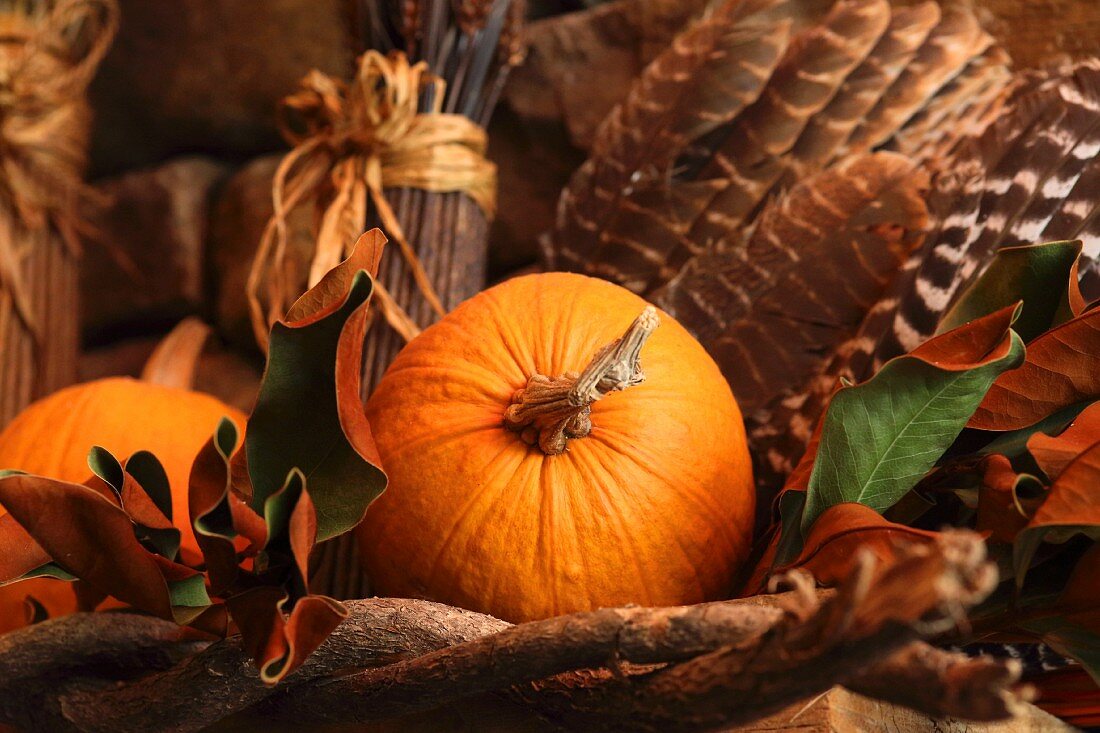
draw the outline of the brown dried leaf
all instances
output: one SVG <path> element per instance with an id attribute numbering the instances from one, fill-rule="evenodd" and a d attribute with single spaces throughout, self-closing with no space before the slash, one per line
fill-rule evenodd
<path id="1" fill-rule="evenodd" d="M 1066 407 L 1100 398 L 1100 370 L 1096 367 L 1100 359 L 1100 307 L 1083 314 L 1043 334 L 1028 345 L 1026 359 L 1020 368 L 1004 374 L 996 380 L 967 426 L 974 428 L 1000 431 L 1021 429 L 1032 425 Z"/>
<path id="2" fill-rule="evenodd" d="M 1100 442 L 1096 442 L 1068 465 L 1051 487 L 1047 497 L 1028 523 L 1028 528 L 1066 526 L 1089 526 L 1100 529 L 1100 496 L 1097 491 L 1100 481 Z"/>
<path id="3" fill-rule="evenodd" d="M 174 618 L 167 582 L 188 578 L 198 574 L 194 570 L 171 562 L 146 550 L 135 537 L 133 519 L 109 495 L 111 491 L 29 475 L 15 474 L 0 478 L 0 501 L 24 533 L 30 536 L 46 553 L 68 571 L 101 591 L 135 607 L 166 619 Z M 14 534 L 22 534 L 6 526 Z"/>
<path id="4" fill-rule="evenodd" d="M 349 613 L 340 602 L 327 597 L 308 594 L 308 560 L 317 538 L 316 511 L 305 484 L 305 477 L 295 470 L 288 478 L 286 485 L 265 503 L 265 516 L 269 529 L 264 548 L 265 554 L 289 563 L 289 577 L 283 585 L 266 585 L 239 590 L 228 597 L 226 603 L 241 632 L 245 647 L 260 668 L 261 679 L 268 684 L 277 683 L 299 667 Z"/>
<path id="5" fill-rule="evenodd" d="M 1071 462 L 1085 450 L 1100 441 L 1100 403 L 1094 403 L 1084 410 L 1066 429 L 1056 436 L 1051 436 L 1041 432 L 1034 433 L 1027 441 L 1027 448 L 1047 476 L 1052 480 L 1056 480 L 1067 466 Z"/>
<path id="6" fill-rule="evenodd" d="M 990 537 L 994 540 L 1008 544 L 1012 543 L 1017 535 L 1027 524 L 1037 505 L 1036 500 L 1025 501 L 1017 492 L 1021 478 L 1012 466 L 1008 458 L 1002 455 L 994 455 L 985 460 L 982 484 L 979 488 L 977 512 L 975 529 L 980 532 L 988 532 Z"/>
<path id="7" fill-rule="evenodd" d="M 861 551 L 872 553 L 883 566 L 898 561 L 902 547 L 934 541 L 938 533 L 914 528 L 888 521 L 873 509 L 859 503 L 841 503 L 826 510 L 815 522 L 808 535 L 802 552 L 796 560 L 773 571 L 777 574 L 799 567 L 810 572 L 819 584 L 834 586 L 852 573 Z"/>

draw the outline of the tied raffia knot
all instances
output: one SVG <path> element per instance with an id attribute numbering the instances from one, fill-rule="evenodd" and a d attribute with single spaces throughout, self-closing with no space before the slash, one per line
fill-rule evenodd
<path id="1" fill-rule="evenodd" d="M 62 242 L 74 256 L 79 248 L 78 207 L 90 194 L 83 181 L 91 113 L 84 94 L 117 31 L 118 10 L 114 0 L 60 0 L 0 12 L 0 324 L 10 308 L 36 343 L 43 338 L 22 272 L 22 263 L 28 257 L 27 247 L 41 246 L 42 237 L 28 236 L 51 228 L 60 234 Z"/>
<path id="2" fill-rule="evenodd" d="M 484 130 L 464 116 L 441 113 L 446 82 L 430 73 L 424 61 L 412 65 L 403 53 L 369 51 L 360 58 L 357 74 L 349 83 L 313 70 L 302 82 L 300 90 L 283 100 L 280 127 L 294 149 L 282 160 L 273 180 L 274 213 L 266 228 L 249 279 L 249 297 L 256 339 L 265 346 L 268 330 L 305 287 L 312 287 L 345 257 L 347 249 L 367 227 L 368 200 L 372 204 L 383 227 L 400 248 L 419 290 L 438 316 L 445 310 L 383 193 L 385 188 L 416 188 L 438 193 L 460 192 L 472 198 L 490 219 L 495 211 L 496 167 L 485 158 L 487 138 Z M 306 284 L 301 282 L 288 253 L 286 216 L 298 205 L 312 200 L 318 208 L 319 222 Z M 375 291 L 387 322 L 407 340 L 420 330 L 378 282 Z"/>

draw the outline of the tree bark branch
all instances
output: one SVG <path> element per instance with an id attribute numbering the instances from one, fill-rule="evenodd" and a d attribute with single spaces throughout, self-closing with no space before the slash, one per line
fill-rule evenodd
<path id="1" fill-rule="evenodd" d="M 214 643 L 166 671 L 169 660 L 152 654 L 161 645 L 177 654 L 188 644 L 164 622 L 140 617 L 74 616 L 47 622 L 0 638 L 0 722 L 61 731 L 198 730 L 234 714 L 295 721 L 296 725 L 379 721 L 489 692 L 506 693 L 564 729 L 700 731 L 752 720 L 845 682 L 857 692 L 920 708 L 929 713 L 998 720 L 1011 715 L 1022 691 L 1013 687 L 1019 671 L 997 661 L 971 661 L 912 642 L 919 635 L 940 633 L 992 588 L 993 576 L 975 535 L 950 533 L 932 549 L 914 549 L 909 557 L 878 572 L 868 558 L 836 593 L 815 593 L 799 575 L 795 592 L 764 599 L 746 599 L 690 607 L 607 609 L 514 626 L 487 616 L 424 601 L 381 599 L 349 602 L 350 617 L 297 672 L 276 688 L 264 687 L 236 638 Z M 151 673 L 137 680 L 110 674 L 125 663 Z"/>

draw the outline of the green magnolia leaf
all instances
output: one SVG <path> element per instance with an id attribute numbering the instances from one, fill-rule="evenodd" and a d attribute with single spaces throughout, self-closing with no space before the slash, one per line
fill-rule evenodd
<path id="1" fill-rule="evenodd" d="M 204 576 L 200 573 L 182 579 L 167 582 L 169 596 L 174 620 L 181 625 L 187 625 L 211 606 L 211 600 L 207 592 Z"/>
<path id="2" fill-rule="evenodd" d="M 828 507 L 847 502 L 861 503 L 882 513 L 900 499 L 931 469 L 955 440 L 997 376 L 1021 363 L 1024 356 L 1023 341 L 1010 329 L 1019 307 L 1011 306 L 930 340 L 912 353 L 890 361 L 876 375 L 863 384 L 838 390 L 827 408 L 817 454 L 809 481 L 806 505 L 801 522 L 802 534 L 807 535 L 814 522 Z"/>
<path id="3" fill-rule="evenodd" d="M 247 464 L 253 490 L 249 505 L 261 514 L 269 497 L 279 491 L 291 470 L 299 469 L 308 481 L 310 496 L 316 508 L 318 541 L 344 533 L 360 522 L 369 504 L 383 491 L 386 483 L 360 399 L 360 373 L 368 304 L 374 283 L 365 268 L 378 259 L 370 254 L 380 245 L 363 237 L 350 258 L 304 295 L 288 314 L 289 322 L 276 322 L 271 333 L 267 367 L 254 412 L 248 422 L 245 440 Z"/>
<path id="4" fill-rule="evenodd" d="M 1001 248 L 986 270 L 962 295 L 941 321 L 937 333 L 943 333 L 1018 302 L 1023 302 L 1022 311 L 1012 327 L 1027 342 L 1055 326 L 1072 318 L 1081 301 L 1077 285 L 1077 262 L 1082 249 L 1081 241 L 1057 241 L 1043 244 Z"/>
<path id="5" fill-rule="evenodd" d="M 1022 624 L 1022 628 L 1041 636 L 1043 640 L 1061 654 L 1077 660 L 1096 682 L 1100 685 L 1100 634 L 1084 626 L 1076 624 L 1061 617 L 1049 617 L 1030 621 Z"/>
<path id="6" fill-rule="evenodd" d="M 150 451 L 140 451 L 133 454 L 126 462 L 124 468 L 138 483 L 168 521 L 173 521 L 173 512 L 170 482 L 166 472 L 159 460 Z"/>
<path id="7" fill-rule="evenodd" d="M 788 491 L 782 493 L 779 497 L 780 530 L 779 541 L 772 567 L 778 567 L 792 562 L 801 552 L 803 548 L 803 538 L 799 529 L 802 516 L 807 500 L 807 493 L 802 491 Z"/>
<path id="8" fill-rule="evenodd" d="M 134 525 L 135 536 L 165 558 L 173 560 L 178 556 L 181 539 L 180 531 L 171 524 L 170 517 L 163 514 L 157 501 L 163 494 L 168 485 L 167 477 L 159 463 L 150 453 L 138 454 L 137 466 L 151 482 L 152 490 L 146 488 L 131 475 L 111 453 L 102 447 L 94 446 L 89 453 L 88 463 L 94 473 L 110 487 L 118 497 L 121 506 L 126 511 Z M 171 511 L 170 488 L 168 494 L 169 515 Z"/>

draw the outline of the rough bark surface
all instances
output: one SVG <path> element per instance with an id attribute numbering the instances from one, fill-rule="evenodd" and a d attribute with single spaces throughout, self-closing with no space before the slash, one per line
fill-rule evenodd
<path id="1" fill-rule="evenodd" d="M 824 692 L 837 683 L 881 697 L 899 697 L 898 687 L 914 687 L 903 702 L 937 714 L 958 709 L 972 718 L 1005 719 L 1018 712 L 1023 691 L 1015 685 L 1017 670 L 990 662 L 974 662 L 912 643 L 918 636 L 941 633 L 954 626 L 961 610 L 986 596 L 996 575 L 973 535 L 951 533 L 934 549 L 915 550 L 883 569 L 865 557 L 836 592 L 814 593 L 804 575 L 791 576 L 797 591 L 772 598 L 737 600 L 691 607 L 607 609 L 514 626 L 486 616 L 425 601 L 382 599 L 349 602 L 351 615 L 299 670 L 277 687 L 264 687 L 236 637 L 215 643 L 171 666 L 181 653 L 195 650 L 178 629 L 164 622 L 133 615 L 76 616 L 45 622 L 0 639 L 0 723 L 60 731 L 199 730 L 229 718 L 249 729 L 249 721 L 293 721 L 297 726 L 371 724 L 415 719 L 419 713 L 467 700 L 503 705 L 485 694 L 506 695 L 555 728 L 570 730 L 713 730 L 754 720 Z"/>

